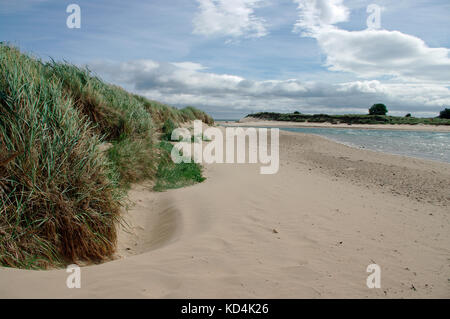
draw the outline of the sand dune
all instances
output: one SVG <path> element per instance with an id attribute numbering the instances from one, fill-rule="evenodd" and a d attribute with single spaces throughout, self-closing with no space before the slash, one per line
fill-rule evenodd
<path id="1" fill-rule="evenodd" d="M 214 164 L 205 166 L 206 182 L 191 187 L 160 193 L 149 192 L 148 185 L 137 185 L 130 191 L 130 198 L 134 204 L 125 217 L 129 227 L 122 228 L 118 250 L 121 258 L 105 264 L 82 268 L 82 289 L 68 289 L 65 283 L 67 276 L 65 270 L 35 271 L 0 269 L 0 297 L 65 298 L 276 298 L 349 298 L 450 297 L 450 230 L 449 215 L 450 165 L 355 149 L 314 136 L 282 132 L 280 136 L 280 172 L 274 175 L 259 175 L 259 165 L 241 164 Z M 366 285 L 366 266 L 374 263 L 381 265 L 381 289 L 368 289 Z"/>

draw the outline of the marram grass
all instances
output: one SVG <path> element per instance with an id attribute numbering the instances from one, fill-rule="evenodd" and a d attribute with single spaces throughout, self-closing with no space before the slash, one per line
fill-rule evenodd
<path id="1" fill-rule="evenodd" d="M 199 119 L 211 124 L 213 120 L 204 113 L 191 107 L 180 110 L 127 92 L 121 88 L 107 84 L 87 70 L 65 63 L 50 62 L 45 63 L 21 53 L 18 49 L 4 44 L 0 45 L 0 265 L 24 268 L 41 268 L 56 267 L 75 262 L 98 262 L 111 258 L 115 250 L 116 236 L 116 224 L 120 219 L 120 208 L 123 202 L 126 186 L 133 182 L 156 177 L 161 162 L 168 160 L 160 155 L 158 137 L 164 122 L 169 119 L 175 123 Z M 108 150 L 102 150 L 101 144 L 111 145 Z"/>

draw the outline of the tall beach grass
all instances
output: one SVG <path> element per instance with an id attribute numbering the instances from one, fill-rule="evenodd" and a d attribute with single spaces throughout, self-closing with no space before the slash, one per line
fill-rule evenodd
<path id="1" fill-rule="evenodd" d="M 166 160 L 159 148 L 159 140 L 164 122 L 169 120 L 176 124 L 196 119 L 212 124 L 213 120 L 203 112 L 191 107 L 180 110 L 127 92 L 121 88 L 104 82 L 89 71 L 69 64 L 52 61 L 46 63 L 21 53 L 18 49 L 5 44 L 0 44 L 0 261 L 0 265 L 25 268 L 40 268 L 55 267 L 74 262 L 98 262 L 110 258 L 114 254 L 116 239 L 116 224 L 120 217 L 120 210 L 128 184 L 146 179 L 155 179 L 161 162 Z"/>

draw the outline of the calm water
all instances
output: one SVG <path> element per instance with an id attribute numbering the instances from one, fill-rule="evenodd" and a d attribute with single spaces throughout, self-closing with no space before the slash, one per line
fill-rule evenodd
<path id="1" fill-rule="evenodd" d="M 414 131 L 380 130 L 348 129 L 326 128 L 280 128 L 280 129 L 293 132 L 299 132 L 319 135 L 351 146 L 362 147 L 373 150 L 395 154 L 427 159 L 450 163 L 450 132 L 432 132 Z"/>

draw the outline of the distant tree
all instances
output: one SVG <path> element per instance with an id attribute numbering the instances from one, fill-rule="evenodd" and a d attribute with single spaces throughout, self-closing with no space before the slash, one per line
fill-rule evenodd
<path id="1" fill-rule="evenodd" d="M 445 108 L 445 109 L 441 111 L 439 117 L 443 119 L 450 119 L 450 110 L 449 108 Z"/>
<path id="2" fill-rule="evenodd" d="M 411 113 L 409 113 L 404 116 L 407 117 L 407 118 L 412 116 Z"/>
<path id="3" fill-rule="evenodd" d="M 386 115 L 387 111 L 388 113 L 387 107 L 383 104 L 374 104 L 369 110 L 369 115 Z"/>
<path id="4" fill-rule="evenodd" d="M 300 115 L 298 114 L 302 114 L 298 111 L 295 111 L 293 114 Z"/>

